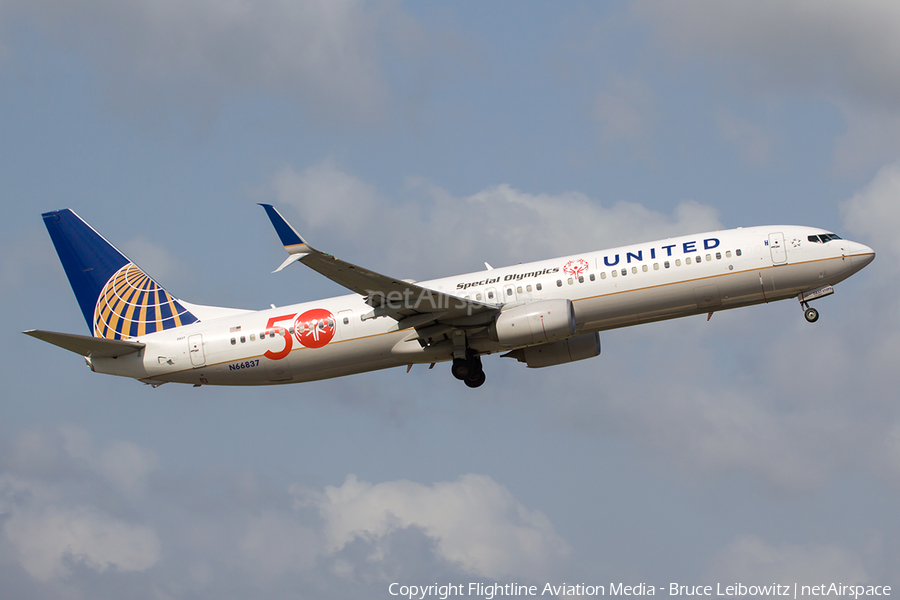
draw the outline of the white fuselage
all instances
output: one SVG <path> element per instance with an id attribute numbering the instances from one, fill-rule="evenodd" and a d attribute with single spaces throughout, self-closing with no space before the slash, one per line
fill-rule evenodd
<path id="1" fill-rule="evenodd" d="M 419 282 L 422 287 L 505 308 L 532 301 L 561 298 L 573 301 L 578 334 L 727 309 L 788 298 L 840 282 L 868 264 L 875 255 L 870 248 L 847 240 L 809 241 L 822 229 L 796 226 L 768 226 L 712 232 Z M 114 359 L 91 359 L 92 368 L 98 372 L 133 377 L 152 384 L 171 382 L 219 385 L 253 385 L 309 381 L 404 365 L 447 361 L 453 359 L 452 344 L 422 345 L 411 327 L 400 331 L 397 321 L 388 317 L 362 319 L 373 310 L 360 295 L 354 294 L 254 312 L 196 307 L 200 322 L 135 338 L 147 345 L 141 352 Z M 469 347 L 482 354 L 516 349 L 494 341 L 485 331 L 469 337 Z M 300 315 L 310 315 L 307 330 L 297 320 Z"/>

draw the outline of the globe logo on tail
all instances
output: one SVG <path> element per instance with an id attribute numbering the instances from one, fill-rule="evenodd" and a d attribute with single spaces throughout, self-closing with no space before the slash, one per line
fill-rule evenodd
<path id="1" fill-rule="evenodd" d="M 93 324 L 94 336 L 112 339 L 120 339 L 139 336 L 196 322 L 198 319 L 136 265 L 128 263 L 113 274 L 101 291 L 94 312 Z"/>

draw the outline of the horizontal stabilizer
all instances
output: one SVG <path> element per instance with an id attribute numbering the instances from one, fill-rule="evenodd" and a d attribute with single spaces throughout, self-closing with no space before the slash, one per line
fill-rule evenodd
<path id="1" fill-rule="evenodd" d="M 115 358 L 137 352 L 145 347 L 144 343 L 93 337 L 39 330 L 29 330 L 22 333 L 60 347 L 83 356 L 95 358 Z"/>

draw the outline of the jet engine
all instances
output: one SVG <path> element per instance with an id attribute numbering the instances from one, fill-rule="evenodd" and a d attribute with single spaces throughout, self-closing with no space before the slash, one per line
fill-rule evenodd
<path id="1" fill-rule="evenodd" d="M 575 335 L 576 325 L 573 303 L 567 299 L 552 299 L 525 303 L 502 311 L 490 327 L 491 338 L 505 346 L 522 346 L 552 342 Z"/>
<path id="2" fill-rule="evenodd" d="M 525 362 L 528 368 L 537 368 L 557 365 L 595 357 L 600 354 L 600 340 L 598 332 L 580 335 L 550 343 L 542 344 L 514 350 L 501 356 L 515 358 L 520 362 Z"/>

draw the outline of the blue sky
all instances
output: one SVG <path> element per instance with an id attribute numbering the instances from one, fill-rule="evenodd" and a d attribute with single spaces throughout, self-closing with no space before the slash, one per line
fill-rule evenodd
<path id="1" fill-rule="evenodd" d="M 0 1 L 0 240 L 3 396 L 0 408 L 0 583 L 17 598 L 387 597 L 390 582 L 487 581 L 688 584 L 850 581 L 898 585 L 900 524 L 895 509 L 900 473 L 898 265 L 900 217 L 900 10 L 892 3 L 678 1 L 593 3 L 211 2 Z M 257 202 L 272 202 L 318 247 L 384 273 L 422 279 L 513 263 L 718 228 L 782 223 L 820 226 L 874 247 L 878 259 L 818 306 L 823 318 L 809 326 L 796 303 L 786 302 L 604 333 L 600 358 L 537 371 L 496 357 L 486 360 L 487 384 L 475 391 L 458 384 L 444 368 L 393 370 L 310 384 L 252 389 L 150 387 L 90 373 L 79 358 L 20 334 L 30 328 L 85 333 L 83 319 L 40 220 L 41 211 L 71 207 L 177 296 L 198 303 L 258 309 L 344 293 L 334 284 L 298 267 L 273 275 L 284 253 Z"/>

